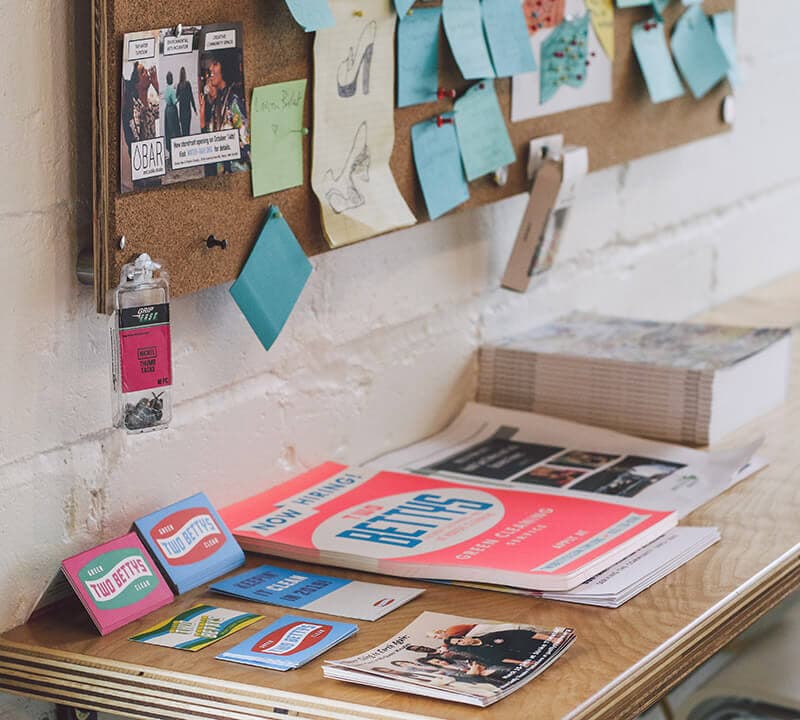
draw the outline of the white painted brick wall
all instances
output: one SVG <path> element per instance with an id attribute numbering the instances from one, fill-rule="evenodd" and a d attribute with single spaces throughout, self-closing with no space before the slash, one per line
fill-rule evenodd
<path id="1" fill-rule="evenodd" d="M 221 506 L 327 458 L 355 462 L 440 429 L 475 392 L 475 350 L 481 342 L 577 308 L 679 319 L 800 266 L 800 137 L 797 131 L 800 101 L 790 82 L 800 57 L 791 22 L 797 0 L 776 0 L 739 0 L 740 54 L 744 84 L 737 97 L 738 120 L 735 132 L 594 174 L 581 188 L 559 262 L 524 296 L 497 289 L 525 200 L 519 197 L 313 259 L 315 273 L 275 349 L 265 354 L 223 287 L 173 302 L 176 416 L 169 432 L 137 437 L 111 433 L 106 320 L 94 314 L 90 290 L 76 286 L 74 276 L 81 194 L 85 189 L 89 103 L 84 82 L 76 87 L 77 63 L 73 34 L 75 2 L 0 0 L 0 34 L 6 81 L 0 85 L 0 152 L 6 160 L 0 203 L 0 270 L 5 306 L 0 363 L 0 505 L 4 551 L 0 555 L 0 627 L 20 623 L 30 601 L 62 558 L 127 529 L 133 517 L 202 488 Z M 0 717 L 38 720 L 49 712 L 46 705 L 0 697 Z"/>

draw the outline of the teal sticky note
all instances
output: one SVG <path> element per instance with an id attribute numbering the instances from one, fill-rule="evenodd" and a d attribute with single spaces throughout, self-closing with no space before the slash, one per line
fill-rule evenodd
<path id="1" fill-rule="evenodd" d="M 692 5 L 678 20 L 672 34 L 672 52 L 678 67 L 696 99 L 702 98 L 718 83 L 725 77 L 730 67 L 727 59 L 719 43 L 708 19 L 699 5 Z"/>
<path id="2" fill-rule="evenodd" d="M 486 79 L 470 87 L 455 103 L 455 122 L 458 141 L 465 172 L 468 180 L 473 180 L 515 161 L 516 156 L 497 97 L 492 79 Z"/>
<path id="3" fill-rule="evenodd" d="M 441 7 L 418 8 L 400 23 L 397 32 L 397 66 L 398 108 L 437 100 L 438 76 L 439 28 L 441 14 Z"/>
<path id="4" fill-rule="evenodd" d="M 464 78 L 471 79 L 494 77 L 495 73 L 491 61 L 484 34 L 480 0 L 443 0 L 443 22 L 446 36 L 455 59 Z"/>
<path id="5" fill-rule="evenodd" d="M 715 14 L 711 16 L 713 28 L 719 43 L 729 63 L 729 68 L 727 76 L 731 86 L 735 88 L 739 85 L 739 75 L 734 28 L 734 13 L 730 11 Z"/>
<path id="6" fill-rule="evenodd" d="M 415 124 L 411 129 L 413 155 L 418 177 L 430 219 L 435 219 L 469 199 L 469 190 L 464 174 L 455 127 L 452 123 L 437 123 L 435 118 Z"/>
<path id="7" fill-rule="evenodd" d="M 667 43 L 663 24 L 653 19 L 635 24 L 632 30 L 632 42 L 652 103 L 660 103 L 684 95 L 684 88 L 673 63 Z"/>
<path id="8" fill-rule="evenodd" d="M 537 70 L 526 21 L 522 6 L 518 0 L 482 0 L 481 5 L 485 32 L 496 76 L 505 77 Z"/>
<path id="9" fill-rule="evenodd" d="M 292 231 L 276 207 L 271 206 L 265 224 L 238 278 L 229 289 L 232 296 L 264 347 L 267 351 L 276 340 L 296 303 L 311 273 L 311 265 Z"/>
<path id="10" fill-rule="evenodd" d="M 297 23 L 303 27 L 306 32 L 313 32 L 317 30 L 335 26 L 335 20 L 327 0 L 286 0 L 287 5 Z"/>
<path id="11" fill-rule="evenodd" d="M 413 12 L 410 16 L 408 13 L 409 9 L 414 5 L 415 0 L 394 0 L 395 8 L 398 16 L 401 21 L 405 20 L 413 16 Z"/>
<path id="12" fill-rule="evenodd" d="M 566 19 L 554 29 L 541 46 L 540 101 L 543 104 L 553 97 L 562 84 L 577 88 L 582 86 L 585 82 L 587 70 L 588 48 L 588 38 L 590 15 L 587 13 L 575 20 Z"/>

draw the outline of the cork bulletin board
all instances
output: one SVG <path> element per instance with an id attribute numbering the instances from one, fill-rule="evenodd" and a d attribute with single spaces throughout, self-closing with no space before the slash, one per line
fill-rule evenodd
<path id="1" fill-rule="evenodd" d="M 320 207 L 310 185 L 311 135 L 304 137 L 305 185 L 258 198 L 252 197 L 250 173 L 239 173 L 120 195 L 119 148 L 122 42 L 124 33 L 182 24 L 201 25 L 220 22 L 242 22 L 244 33 L 244 71 L 247 90 L 260 85 L 305 78 L 313 82 L 313 33 L 305 33 L 292 18 L 283 0 L 93 0 L 94 164 L 94 213 L 93 236 L 95 291 L 98 312 L 104 312 L 106 291 L 117 283 L 121 266 L 143 251 L 166 262 L 175 296 L 185 294 L 237 278 L 272 203 L 279 207 L 308 255 L 329 251 L 320 226 Z M 655 106 L 650 101 L 630 43 L 632 25 L 650 16 L 646 7 L 616 12 L 616 57 L 613 65 L 613 102 L 510 124 L 511 79 L 497 80 L 496 86 L 517 154 L 517 162 L 509 168 L 508 182 L 500 188 L 489 176 L 470 183 L 471 199 L 460 208 L 483 205 L 527 190 L 527 144 L 532 137 L 563 132 L 566 142 L 589 147 L 590 170 L 597 170 L 728 130 L 721 116 L 721 102 L 731 89 L 724 82 L 699 102 L 690 95 Z M 390 164 L 401 192 L 420 223 L 428 220 L 413 164 L 409 130 L 414 123 L 453 109 L 451 100 L 395 110 L 396 140 Z M 461 92 L 470 84 L 462 80 L 446 42 L 440 42 L 440 85 Z M 704 0 L 706 14 L 733 9 L 736 0 Z M 665 24 L 669 30 L 685 8 L 676 1 L 666 11 Z M 204 240 L 211 234 L 228 242 L 227 250 L 208 249 Z M 312 128 L 312 92 L 308 88 L 304 124 Z M 127 241 L 123 250 L 118 245 L 123 234 Z"/>

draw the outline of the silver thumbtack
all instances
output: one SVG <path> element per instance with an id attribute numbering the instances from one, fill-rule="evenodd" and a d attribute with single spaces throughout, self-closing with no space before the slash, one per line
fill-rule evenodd
<path id="1" fill-rule="evenodd" d="M 173 33 L 176 37 L 182 35 L 183 33 L 183 25 L 180 23 L 175 26 Z"/>
<path id="2" fill-rule="evenodd" d="M 124 250 L 126 246 L 127 243 L 126 236 L 122 235 L 118 242 L 118 247 L 120 251 Z"/>

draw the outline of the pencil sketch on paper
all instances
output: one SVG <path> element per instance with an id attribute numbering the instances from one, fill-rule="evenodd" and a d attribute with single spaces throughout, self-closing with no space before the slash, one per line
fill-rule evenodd
<path id="1" fill-rule="evenodd" d="M 370 151 L 367 142 L 367 122 L 363 121 L 357 128 L 350 150 L 343 166 L 337 175 L 333 169 L 328 169 L 323 176 L 324 196 L 328 204 L 335 214 L 339 214 L 363 206 L 367 201 L 355 182 L 369 183 Z"/>
<path id="2" fill-rule="evenodd" d="M 339 63 L 337 74 L 337 89 L 339 97 L 346 98 L 354 96 L 361 78 L 362 92 L 365 96 L 369 94 L 371 64 L 374 52 L 374 45 L 377 32 L 377 23 L 373 20 L 364 27 L 355 46 L 350 46 L 347 57 Z"/>

